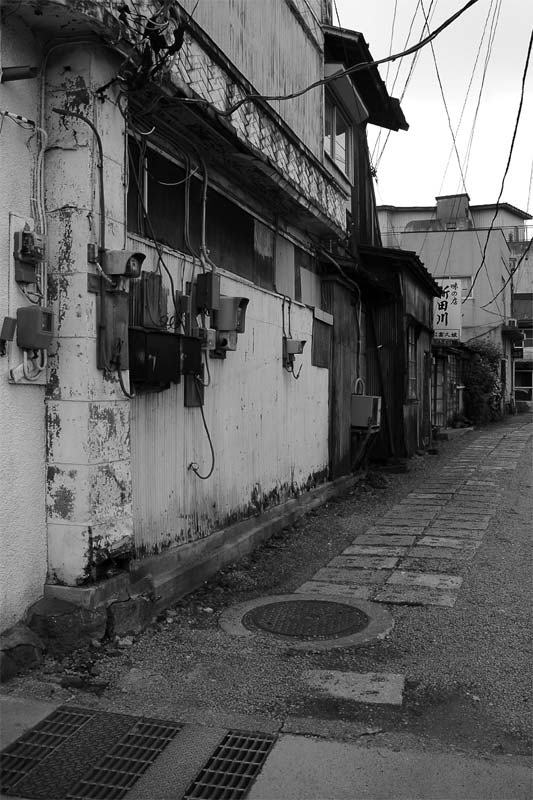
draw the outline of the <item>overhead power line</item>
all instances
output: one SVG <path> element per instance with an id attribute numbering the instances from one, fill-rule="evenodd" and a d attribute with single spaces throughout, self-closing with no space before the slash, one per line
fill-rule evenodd
<path id="1" fill-rule="evenodd" d="M 469 292 L 465 298 L 464 302 L 470 295 L 481 270 L 485 266 L 486 253 L 490 236 L 494 228 L 494 224 L 499 210 L 499 204 L 503 193 L 505 181 L 507 176 L 510 165 L 523 104 L 526 79 L 533 42 L 533 29 L 530 36 L 524 69 L 522 78 L 520 99 L 517 113 L 511 142 L 506 165 L 502 179 L 501 186 L 494 213 L 491 223 L 489 227 L 482 256 L 482 260 L 474 276 Z M 492 298 L 494 300 L 497 295 Z"/>
<path id="2" fill-rule="evenodd" d="M 345 76 L 350 75 L 356 72 L 396 60 L 415 53 L 431 42 L 443 31 L 479 0 L 470 0 L 465 5 L 421 41 L 404 51 L 376 60 L 357 64 L 344 70 L 314 82 L 300 90 L 284 95 L 267 95 L 252 93 L 246 95 L 225 111 L 217 110 L 218 116 L 231 116 L 241 105 L 252 100 L 277 101 L 294 99 L 314 89 Z M 183 97 L 183 102 L 208 102 L 203 100 L 191 100 Z"/>
<path id="3" fill-rule="evenodd" d="M 505 289 L 512 279 L 516 273 L 522 262 L 526 257 L 530 250 L 533 242 L 533 239 L 530 239 L 527 246 L 513 269 L 497 294 L 493 296 L 493 298 L 485 304 L 480 307 L 486 309 L 487 306 L 493 303 L 496 299 Z"/>

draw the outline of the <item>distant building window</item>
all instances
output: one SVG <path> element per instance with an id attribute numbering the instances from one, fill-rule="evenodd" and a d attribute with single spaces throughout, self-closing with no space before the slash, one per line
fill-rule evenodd
<path id="1" fill-rule="evenodd" d="M 525 334 L 525 338 L 522 347 L 533 348 L 533 328 L 521 328 L 521 331 Z"/>
<path id="2" fill-rule="evenodd" d="M 411 400 L 416 400 L 418 395 L 417 344 L 417 338 L 414 326 L 410 325 L 407 330 L 407 351 L 408 373 L 408 392 L 407 397 Z"/>
<path id="3" fill-rule="evenodd" d="M 533 401 L 533 367 L 529 364 L 515 364 L 515 400 L 529 402 Z"/>
<path id="4" fill-rule="evenodd" d="M 352 134 L 351 127 L 346 117 L 338 106 L 331 97 L 325 96 L 325 118 L 324 141 L 324 150 L 337 166 L 347 177 L 351 178 L 351 138 Z"/>

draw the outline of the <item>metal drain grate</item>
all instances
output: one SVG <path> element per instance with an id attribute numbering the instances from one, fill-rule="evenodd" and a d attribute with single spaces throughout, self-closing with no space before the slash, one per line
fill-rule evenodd
<path id="1" fill-rule="evenodd" d="M 220 743 L 199 774 L 186 791 L 183 800 L 242 800 L 261 769 L 276 740 L 275 736 L 266 734 L 235 731 L 229 731 Z"/>
<path id="2" fill-rule="evenodd" d="M 368 626 L 369 619 L 365 613 L 351 605 L 329 601 L 293 600 L 281 602 L 275 602 L 255 607 L 243 617 L 242 623 L 251 630 L 258 629 L 280 636 L 303 639 L 336 638 L 360 632 Z"/>
<path id="3" fill-rule="evenodd" d="M 0 755 L 0 791 L 5 792 L 12 788 L 19 780 L 27 775 L 41 760 L 49 755 L 90 720 L 94 713 L 87 709 L 70 707 L 59 708 L 29 731 L 6 748 Z"/>
<path id="4" fill-rule="evenodd" d="M 122 798 L 138 779 L 155 760 L 183 727 L 180 723 L 144 719 L 136 723 L 86 775 L 78 783 L 68 795 L 69 800 L 75 800 L 87 798 L 96 798 L 103 800 L 110 798 Z"/>

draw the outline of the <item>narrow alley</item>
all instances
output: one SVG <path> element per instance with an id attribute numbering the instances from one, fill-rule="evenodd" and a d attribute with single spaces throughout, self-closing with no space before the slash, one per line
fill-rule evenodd
<path id="1" fill-rule="evenodd" d="M 13 740 L 51 714 L 63 714 L 49 731 L 62 737 L 54 751 L 43 757 L 46 734 L 30 733 L 4 755 L 4 792 L 20 797 L 219 798 L 266 800 L 376 798 L 513 800 L 530 797 L 531 691 L 530 569 L 532 460 L 530 415 L 519 415 L 439 444 L 439 454 L 414 457 L 409 472 L 393 474 L 375 468 L 345 496 L 330 502 L 277 535 L 247 558 L 230 566 L 160 617 L 154 626 L 137 637 L 126 637 L 59 660 L 48 658 L 41 668 L 2 687 L 3 726 Z M 320 601 L 328 598 L 376 611 L 382 632 L 359 643 L 326 643 L 323 634 L 310 641 L 292 632 L 281 636 L 238 622 L 246 612 L 269 601 L 291 602 L 300 599 L 315 601 L 314 616 L 320 616 Z M 133 753 L 133 744 L 153 748 L 150 758 Z M 287 615 L 278 615 L 272 624 L 284 624 Z"/>

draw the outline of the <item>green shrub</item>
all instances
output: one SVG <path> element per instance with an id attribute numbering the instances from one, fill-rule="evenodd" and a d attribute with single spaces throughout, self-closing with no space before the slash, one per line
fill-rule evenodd
<path id="1" fill-rule="evenodd" d="M 500 373 L 502 354 L 498 346 L 489 341 L 480 340 L 467 344 L 471 354 L 465 365 L 463 379 L 465 387 L 465 414 L 475 424 L 484 424 L 502 418 L 502 390 Z"/>

